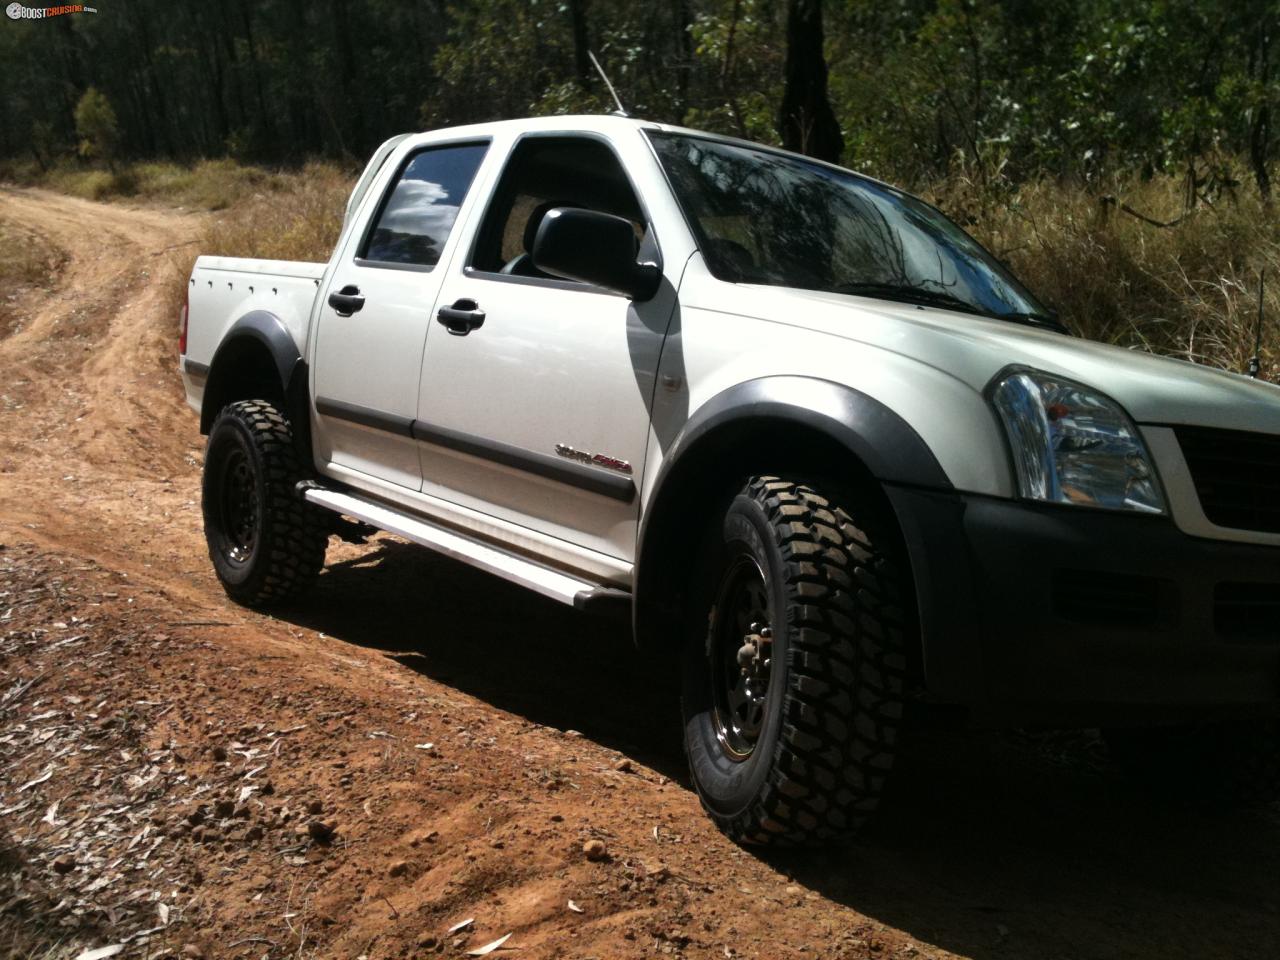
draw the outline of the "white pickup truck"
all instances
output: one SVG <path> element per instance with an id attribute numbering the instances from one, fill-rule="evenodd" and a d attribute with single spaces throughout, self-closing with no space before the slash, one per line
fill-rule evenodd
<path id="1" fill-rule="evenodd" d="M 1280 795 L 1280 392 L 1265 382 L 1073 338 L 998 261 L 931 205 L 875 180 L 773 148 L 622 117 L 563 117 L 477 125 L 394 138 L 379 148 L 353 190 L 340 239 L 328 265 L 200 257 L 190 279 L 180 352 L 183 383 L 208 439 L 202 502 L 212 564 L 231 598 L 254 607 L 294 599 L 317 577 L 330 535 L 376 526 L 570 605 L 628 610 L 637 643 L 681 663 L 686 743 L 693 781 L 709 813 L 730 836 L 746 842 L 817 843 L 850 834 L 876 806 L 915 703 L 963 706 L 977 723 L 1103 726 L 1118 756 L 1187 790 L 1270 798 Z"/>

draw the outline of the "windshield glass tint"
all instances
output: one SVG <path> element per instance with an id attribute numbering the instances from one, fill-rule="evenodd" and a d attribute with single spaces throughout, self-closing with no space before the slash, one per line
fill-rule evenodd
<path id="1" fill-rule="evenodd" d="M 713 274 L 721 280 L 849 293 L 1000 316 L 1041 317 L 1045 310 L 986 250 L 937 210 L 901 192 L 847 172 L 776 152 L 683 135 L 649 134 Z"/>

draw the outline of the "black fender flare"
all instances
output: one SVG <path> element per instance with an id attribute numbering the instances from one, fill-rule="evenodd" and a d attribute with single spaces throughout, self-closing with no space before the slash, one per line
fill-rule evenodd
<path id="1" fill-rule="evenodd" d="M 264 346 L 271 357 L 278 375 L 282 396 L 288 397 L 295 386 L 295 378 L 300 370 L 305 371 L 306 366 L 296 342 L 283 322 L 275 314 L 262 310 L 254 310 L 239 318 L 227 331 L 213 356 L 204 394 L 206 398 L 216 398 L 221 395 L 224 383 L 235 374 L 234 365 L 229 359 L 246 339 L 256 341 Z M 219 403 L 202 403 L 201 416 L 201 433 L 207 433 L 217 415 Z"/>
<path id="2" fill-rule="evenodd" d="M 706 462 L 706 454 L 718 448 L 717 436 L 742 435 L 731 427 L 747 427 L 752 420 L 794 424 L 824 435 L 861 463 L 875 480 L 886 485 L 903 485 L 948 492 L 954 487 L 926 442 L 909 423 L 879 400 L 855 388 L 822 379 L 783 374 L 742 382 L 716 395 L 696 410 L 669 447 L 646 504 L 638 531 L 634 585 L 633 626 L 635 640 L 642 648 L 657 649 L 676 626 L 662 584 L 663 553 L 672 546 L 670 517 L 679 513 L 679 501 L 697 467 Z"/>

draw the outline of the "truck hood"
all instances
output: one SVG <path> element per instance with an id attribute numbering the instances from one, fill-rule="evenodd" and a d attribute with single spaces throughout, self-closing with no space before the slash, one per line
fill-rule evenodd
<path id="1" fill-rule="evenodd" d="M 1280 386 L 1193 363 L 1081 339 L 1025 325 L 952 311 L 807 290 L 788 290 L 777 306 L 783 311 L 770 319 L 796 324 L 796 298 L 809 304 L 802 320 L 803 326 L 893 351 L 940 369 L 982 392 L 998 372 L 1011 364 L 1031 367 L 1083 383 L 1117 400 L 1136 421 L 1152 424 L 1191 424 L 1280 434 Z M 771 293 L 779 288 L 754 287 L 757 315 L 770 313 Z"/>

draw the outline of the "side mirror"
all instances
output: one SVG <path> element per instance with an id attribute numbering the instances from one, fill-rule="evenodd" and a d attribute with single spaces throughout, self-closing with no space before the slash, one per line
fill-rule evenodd
<path id="1" fill-rule="evenodd" d="M 558 207 L 546 212 L 537 230 L 531 254 L 534 266 L 545 273 L 567 279 L 589 283 L 640 301 L 649 300 L 655 295 L 661 280 L 661 269 L 653 262 L 637 263 L 637 242 L 632 224 L 623 218 L 599 212 L 574 208 Z"/>

